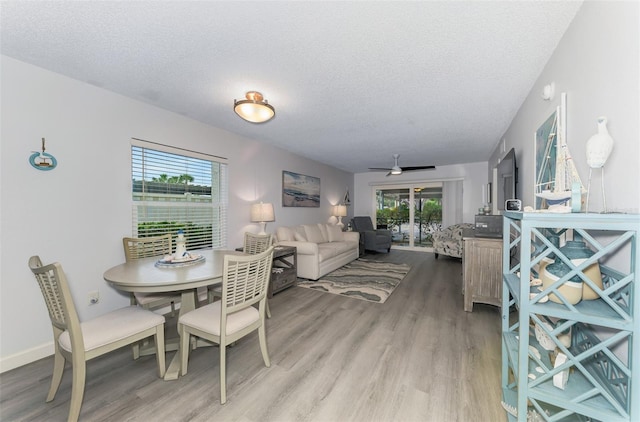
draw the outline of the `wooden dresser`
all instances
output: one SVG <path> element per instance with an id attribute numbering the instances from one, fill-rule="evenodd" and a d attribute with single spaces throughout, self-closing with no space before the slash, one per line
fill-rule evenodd
<path id="1" fill-rule="evenodd" d="M 482 303 L 501 306 L 502 294 L 502 238 L 490 238 L 476 237 L 473 230 L 463 232 L 464 249 L 463 254 L 463 277 L 464 311 L 472 312 L 474 303 Z"/>

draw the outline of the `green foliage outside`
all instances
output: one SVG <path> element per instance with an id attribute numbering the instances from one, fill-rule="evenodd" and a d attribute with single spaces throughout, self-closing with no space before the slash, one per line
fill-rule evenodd
<path id="1" fill-rule="evenodd" d="M 423 243 L 427 242 L 431 242 L 432 232 L 440 228 L 442 217 L 442 207 L 440 201 L 435 199 L 423 200 L 421 210 L 415 209 L 415 223 L 419 225 L 423 238 Z M 387 206 L 382 209 L 378 209 L 376 213 L 377 225 L 386 225 L 389 230 L 397 232 L 401 231 L 401 225 L 409 223 L 409 216 L 410 210 L 408 201 L 401 201 L 398 207 L 391 207 Z"/>
<path id="2" fill-rule="evenodd" d="M 183 230 L 186 240 L 186 250 L 212 247 L 212 225 L 197 225 L 189 222 L 171 221 L 164 221 L 162 222 L 144 222 L 138 224 L 138 237 L 146 237 L 162 235 L 170 232 L 175 237 L 179 230 Z M 187 185 L 194 180 L 193 176 L 186 174 L 170 177 L 164 173 L 152 178 L 152 182 L 161 183 L 169 185 Z M 210 195 L 210 188 L 208 187 Z"/>
<path id="3" fill-rule="evenodd" d="M 169 177 L 168 175 L 163 173 L 158 176 L 160 177 L 152 177 L 152 181 L 156 182 L 169 183 L 182 183 L 187 184 L 194 181 L 194 177 L 188 174 L 184 174 L 179 176 L 173 176 Z"/>
<path id="4" fill-rule="evenodd" d="M 198 249 L 212 247 L 212 225 L 198 225 L 191 223 L 162 221 L 164 222 L 146 222 L 138 224 L 138 237 L 146 237 L 162 235 L 170 232 L 175 237 L 177 234 L 178 230 L 183 230 L 186 240 L 186 246 L 187 250 Z"/>

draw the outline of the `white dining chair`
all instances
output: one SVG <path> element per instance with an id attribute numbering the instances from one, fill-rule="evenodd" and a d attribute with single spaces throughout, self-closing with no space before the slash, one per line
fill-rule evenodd
<path id="1" fill-rule="evenodd" d="M 80 413 L 84 393 L 86 374 L 86 362 L 94 358 L 149 337 L 155 338 L 158 375 L 163 378 L 165 372 L 164 317 L 136 306 L 131 306 L 113 311 L 88 321 L 80 322 L 75 307 L 64 271 L 59 263 L 53 263 L 45 266 L 37 255 L 29 258 L 29 266 L 39 285 L 47 307 L 52 326 L 54 338 L 54 366 L 51 384 L 46 400 L 47 403 L 53 400 L 60 385 L 66 361 L 70 361 L 72 366 L 72 383 L 71 400 L 68 421 L 77 421 Z"/>
<path id="2" fill-rule="evenodd" d="M 243 252 L 251 255 L 263 252 L 273 245 L 273 234 L 256 234 L 249 232 L 244 233 Z M 213 286 L 209 288 L 209 302 L 212 303 L 217 298 L 221 297 L 221 286 Z M 269 304 L 267 299 L 266 312 L 267 318 L 271 318 L 271 314 Z"/>
<path id="3" fill-rule="evenodd" d="M 258 329 L 260 348 L 265 365 L 270 368 L 270 361 L 267 348 L 265 324 L 266 297 L 273 259 L 273 246 L 264 252 L 253 255 L 225 255 L 224 264 L 221 300 L 212 303 L 185 314 L 179 318 L 178 327 L 180 334 L 181 373 L 183 376 L 187 374 L 191 335 L 219 344 L 220 362 L 220 400 L 223 405 L 226 401 L 226 346 Z"/>
<path id="4" fill-rule="evenodd" d="M 126 262 L 149 257 L 163 257 L 172 253 L 172 235 L 168 233 L 164 235 L 139 238 L 127 237 L 122 238 Z M 171 316 L 175 315 L 175 303 L 180 302 L 180 295 L 173 293 L 146 293 L 136 292 L 131 294 L 132 304 L 137 304 L 141 306 L 145 309 L 155 309 L 165 306 L 171 306 Z"/>
<path id="5" fill-rule="evenodd" d="M 243 252 L 251 255 L 263 252 L 267 250 L 272 244 L 273 240 L 273 234 L 268 234 L 262 235 L 249 232 L 245 232 L 244 239 L 243 248 Z"/>

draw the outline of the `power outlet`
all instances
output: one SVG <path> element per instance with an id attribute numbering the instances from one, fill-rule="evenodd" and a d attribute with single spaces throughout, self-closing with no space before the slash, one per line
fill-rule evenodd
<path id="1" fill-rule="evenodd" d="M 88 293 L 88 304 L 90 305 L 94 305 L 98 303 L 99 301 L 99 291 L 93 291 Z"/>

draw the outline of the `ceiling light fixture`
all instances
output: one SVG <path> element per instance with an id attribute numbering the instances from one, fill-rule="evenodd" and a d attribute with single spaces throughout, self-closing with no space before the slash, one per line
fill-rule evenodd
<path id="1" fill-rule="evenodd" d="M 262 94 L 256 91 L 250 91 L 246 93 L 246 99 L 242 100 L 234 100 L 234 111 L 243 119 L 252 123 L 261 123 L 271 120 L 275 115 L 275 109 L 264 98 Z"/>
<path id="2" fill-rule="evenodd" d="M 398 162 L 399 154 L 395 154 L 393 155 L 395 162 L 395 163 L 393 167 L 391 168 L 390 173 L 392 175 L 398 175 L 402 174 L 402 169 L 399 167 Z"/>

